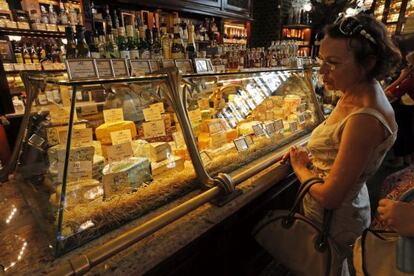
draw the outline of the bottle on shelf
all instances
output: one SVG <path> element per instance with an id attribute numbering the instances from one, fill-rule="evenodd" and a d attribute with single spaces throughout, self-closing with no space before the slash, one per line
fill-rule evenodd
<path id="1" fill-rule="evenodd" d="M 23 51 L 23 59 L 25 64 L 32 64 L 32 62 L 29 49 L 28 48 L 25 43 L 23 46 L 22 53 Z"/>
<path id="2" fill-rule="evenodd" d="M 157 60 L 158 60 L 162 59 L 162 49 L 161 45 L 159 29 L 157 27 L 156 22 L 156 18 L 154 13 L 153 20 L 152 35 L 153 41 L 151 49 L 151 58 Z"/>
<path id="3" fill-rule="evenodd" d="M 23 58 L 22 50 L 19 44 L 16 43 L 18 42 L 12 41 L 12 45 L 14 54 L 16 61 L 16 63 L 22 64 L 24 63 Z"/>
<path id="4" fill-rule="evenodd" d="M 108 35 L 106 46 L 106 55 L 104 55 L 108 58 L 120 58 L 120 55 L 118 47 L 116 43 L 115 42 L 114 37 L 112 33 L 112 29 L 108 26 L 107 37 Z"/>
<path id="5" fill-rule="evenodd" d="M 128 46 L 129 46 L 125 37 L 125 33 L 124 30 L 126 30 L 122 27 L 119 27 L 118 30 L 118 46 L 120 53 L 120 57 L 122 58 L 129 59 L 130 57 L 130 51 Z"/>
<path id="6" fill-rule="evenodd" d="M 90 55 L 91 58 L 100 58 L 100 54 L 98 49 L 97 44 L 99 42 L 99 38 L 97 35 L 93 37 L 92 36 L 92 32 L 88 31 L 86 31 L 85 34 L 85 39 L 88 46 L 89 47 Z"/>
<path id="7" fill-rule="evenodd" d="M 49 7 L 49 15 L 48 13 L 49 19 L 49 23 L 52 24 L 56 25 L 57 23 L 57 16 L 56 12 L 55 12 L 52 4 L 50 4 Z"/>
<path id="8" fill-rule="evenodd" d="M 126 25 L 127 39 L 127 44 L 128 46 L 130 59 L 139 59 L 139 46 L 138 41 L 134 36 L 134 31 L 135 33 L 134 26 L 132 25 L 128 25 L 127 27 Z"/>
<path id="9" fill-rule="evenodd" d="M 67 26 L 65 29 L 66 38 L 67 42 L 65 50 L 66 54 L 66 59 L 75 59 L 77 56 L 77 49 L 73 31 L 72 27 Z M 45 59 L 46 57 L 46 52 L 45 54 Z"/>
<path id="10" fill-rule="evenodd" d="M 49 22 L 49 17 L 47 12 L 45 6 L 41 6 L 41 23 L 48 24 Z"/>
<path id="11" fill-rule="evenodd" d="M 191 23 L 187 26 L 188 30 L 188 42 L 186 48 L 186 54 L 188 59 L 192 59 L 197 58 L 197 51 L 194 39 L 194 25 L 192 25 Z"/>
<path id="12" fill-rule="evenodd" d="M 150 50 L 148 41 L 146 39 L 146 35 L 145 35 L 147 27 L 144 25 L 140 25 L 139 28 L 139 43 L 140 49 L 139 47 L 140 57 L 143 59 L 150 59 Z"/>
<path id="13" fill-rule="evenodd" d="M 105 19 L 107 27 L 111 29 L 112 30 L 113 25 L 112 20 L 109 9 L 109 5 L 106 5 L 105 8 Z M 105 31 L 108 33 L 108 30 Z"/>
<path id="14" fill-rule="evenodd" d="M 63 2 L 60 2 L 59 4 L 60 8 L 59 21 L 61 25 L 68 25 L 69 22 L 67 13 L 64 6 Z"/>
<path id="15" fill-rule="evenodd" d="M 180 36 L 180 32 L 179 27 L 180 26 L 176 25 L 174 27 L 174 37 L 171 49 L 171 57 L 174 59 L 182 59 L 185 57 L 185 53 L 183 44 L 182 40 Z"/>
<path id="16" fill-rule="evenodd" d="M 167 31 L 167 27 L 166 26 L 162 26 L 161 29 L 161 34 L 162 32 L 161 39 L 162 55 L 164 59 L 171 59 L 171 53 L 172 41 L 170 37 L 170 35 Z"/>
<path id="17" fill-rule="evenodd" d="M 36 51 L 34 44 L 33 43 L 30 49 L 30 54 L 32 62 L 32 63 L 37 64 L 41 63 L 40 62 L 39 57 Z"/>
<path id="18" fill-rule="evenodd" d="M 105 58 L 106 56 L 106 43 L 105 34 L 103 30 L 103 28 L 99 28 L 101 29 L 98 29 L 99 38 L 99 42 L 96 44 L 97 46 L 100 58 Z"/>
<path id="19" fill-rule="evenodd" d="M 76 28 L 77 43 L 76 47 L 77 53 L 77 58 L 90 58 L 90 51 L 88 45 L 85 40 L 84 27 L 80 25 L 77 25 Z"/>

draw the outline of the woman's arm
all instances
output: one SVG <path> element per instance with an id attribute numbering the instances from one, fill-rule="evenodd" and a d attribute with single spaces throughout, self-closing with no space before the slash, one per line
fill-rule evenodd
<path id="1" fill-rule="evenodd" d="M 358 114 L 349 118 L 344 128 L 338 152 L 331 170 L 324 183 L 313 185 L 310 190 L 310 194 L 325 208 L 331 209 L 340 207 L 346 196 L 365 169 L 368 161 L 377 146 L 385 139 L 384 128 L 380 122 L 375 118 L 369 115 L 363 114 Z M 307 179 L 315 175 L 306 167 L 305 162 L 298 158 L 297 154 L 291 152 L 291 162 L 298 177 L 302 182 Z"/>
<path id="2" fill-rule="evenodd" d="M 379 200 L 378 212 L 380 219 L 386 223 L 389 227 L 397 232 L 401 235 L 414 237 L 414 205 L 408 203 L 386 199 Z"/>

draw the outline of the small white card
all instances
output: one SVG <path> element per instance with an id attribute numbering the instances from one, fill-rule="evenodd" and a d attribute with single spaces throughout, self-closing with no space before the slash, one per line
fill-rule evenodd
<path id="1" fill-rule="evenodd" d="M 93 59 L 72 59 L 70 60 L 66 60 L 65 64 L 68 74 L 70 80 L 95 79 L 98 78 L 97 69 L 96 71 L 95 63 Z"/>
<path id="2" fill-rule="evenodd" d="M 246 140 L 245 137 L 241 137 L 239 138 L 233 140 L 233 141 L 236 147 L 236 149 L 240 152 L 247 150 L 249 147 L 249 145 Z"/>
<path id="3" fill-rule="evenodd" d="M 284 129 L 283 122 L 283 121 L 284 120 L 280 119 L 273 122 L 273 123 L 275 131 L 276 132 L 278 132 Z"/>
<path id="4" fill-rule="evenodd" d="M 92 105 L 88 105 L 84 106 L 81 107 L 81 114 L 84 116 L 98 114 L 98 110 L 97 105 L 93 104 Z"/>
<path id="5" fill-rule="evenodd" d="M 194 125 L 196 125 L 200 123 L 202 119 L 201 112 L 201 111 L 198 107 L 197 109 L 189 111 L 188 112 L 189 119 L 191 124 Z"/>
<path id="6" fill-rule="evenodd" d="M 217 133 L 223 131 L 223 128 L 220 122 L 211 122 L 213 123 L 209 123 L 208 126 L 209 133 L 212 134 Z"/>
<path id="7" fill-rule="evenodd" d="M 181 132 L 175 132 L 172 134 L 175 144 L 176 148 L 181 148 L 185 146 L 186 145 L 185 142 L 183 135 Z"/>
<path id="8" fill-rule="evenodd" d="M 120 121 L 123 121 L 124 119 L 123 111 L 122 108 L 116 108 L 112 109 L 108 109 L 103 111 L 104 119 L 105 123 Z"/>
<path id="9" fill-rule="evenodd" d="M 164 107 L 164 103 L 163 102 L 159 102 L 159 103 L 152 104 L 149 106 L 151 109 L 158 110 L 159 113 L 164 113 L 165 111 Z"/>
<path id="10" fill-rule="evenodd" d="M 112 144 L 115 145 L 127 143 L 131 143 L 132 141 L 131 131 L 128 129 L 124 130 L 116 131 L 110 133 Z"/>
<path id="11" fill-rule="evenodd" d="M 161 113 L 160 113 L 158 108 L 154 108 L 154 109 L 150 107 L 150 108 L 143 109 L 143 111 L 144 117 L 146 122 L 161 120 L 162 118 L 162 117 Z"/>
<path id="12" fill-rule="evenodd" d="M 264 129 L 263 128 L 261 124 L 257 124 L 253 126 L 252 127 L 256 136 L 260 136 L 265 135 Z"/>
<path id="13" fill-rule="evenodd" d="M 108 161 L 112 163 L 113 162 L 120 161 L 128 158 L 133 156 L 133 152 L 131 143 L 129 142 L 130 143 L 116 144 L 118 145 L 108 146 L 107 151 Z"/>
<path id="14" fill-rule="evenodd" d="M 96 59 L 95 61 L 98 72 L 99 78 L 101 78 L 114 77 L 114 73 L 113 73 L 111 61 L 108 59 Z"/>
<path id="15" fill-rule="evenodd" d="M 293 122 L 289 122 L 289 127 L 291 132 L 293 132 L 297 131 L 298 127 L 298 122 L 296 121 L 291 121 Z"/>
<path id="16" fill-rule="evenodd" d="M 81 180 L 82 179 L 91 179 L 92 177 L 92 161 L 72 161 L 68 163 L 67 174 L 67 179 L 71 181 Z M 63 176 L 64 162 L 59 162 L 58 165 L 58 178 L 62 180 Z"/>
<path id="17" fill-rule="evenodd" d="M 113 71 L 115 77 L 129 77 L 129 72 L 127 64 L 125 59 L 111 59 Z"/>
<path id="18" fill-rule="evenodd" d="M 150 138 L 161 137 L 166 135 L 164 120 L 158 120 L 160 121 L 144 122 L 143 124 L 143 128 L 144 136 L 146 139 Z"/>

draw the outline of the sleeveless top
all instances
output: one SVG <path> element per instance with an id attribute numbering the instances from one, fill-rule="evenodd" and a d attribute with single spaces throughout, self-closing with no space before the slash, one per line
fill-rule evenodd
<path id="1" fill-rule="evenodd" d="M 371 108 L 361 108 L 338 122 L 328 125 L 324 122 L 314 129 L 308 143 L 308 148 L 312 156 L 312 162 L 316 173 L 325 180 L 331 169 L 338 152 L 343 129 L 348 119 L 357 114 L 367 114 L 376 118 L 384 127 L 387 133 L 387 137 L 372 153 L 363 172 L 344 200 L 342 204 L 339 208 L 334 210 L 330 231 L 332 237 L 342 252 L 350 252 L 350 247 L 365 228 L 369 227 L 371 219 L 370 202 L 368 192 L 366 185 L 366 180 L 374 174 L 381 164 L 387 152 L 395 142 L 397 131 L 392 131 L 384 117 L 379 111 Z M 323 216 L 323 209 L 317 201 L 308 193 L 303 200 L 303 207 L 304 215 L 318 222 L 322 222 Z M 367 135 L 362 130 L 361 135 Z"/>

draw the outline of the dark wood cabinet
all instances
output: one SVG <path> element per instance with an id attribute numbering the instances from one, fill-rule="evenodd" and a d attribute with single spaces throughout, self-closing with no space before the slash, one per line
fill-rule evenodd
<path id="1" fill-rule="evenodd" d="M 185 0 L 182 2 L 188 2 L 192 3 L 201 4 L 207 6 L 213 7 L 220 8 L 222 3 L 222 0 Z"/>
<path id="2" fill-rule="evenodd" d="M 250 15 L 251 5 L 252 0 L 223 0 L 223 8 L 228 11 L 237 12 L 241 12 L 247 15 Z"/>

